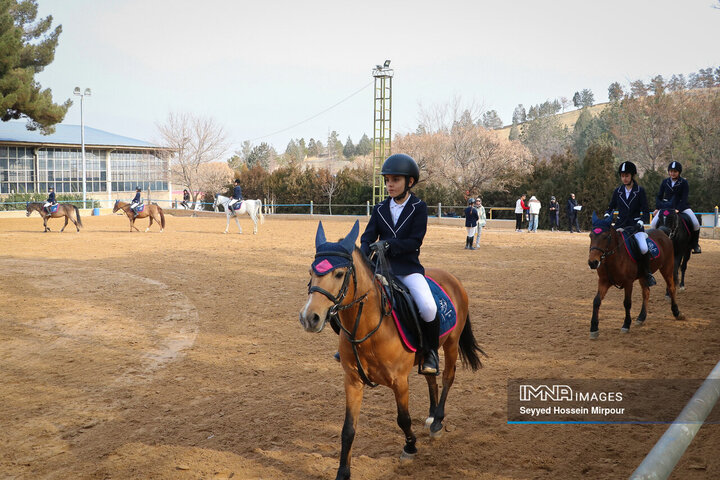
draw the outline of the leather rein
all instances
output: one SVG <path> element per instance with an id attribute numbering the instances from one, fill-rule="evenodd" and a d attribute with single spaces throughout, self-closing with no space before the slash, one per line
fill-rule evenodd
<path id="1" fill-rule="evenodd" d="M 348 259 L 350 264 L 345 273 L 342 285 L 336 296 L 321 287 L 308 285 L 308 294 L 320 293 L 330 300 L 333 304 L 328 313 L 331 322 L 344 332 L 351 345 L 356 361 L 358 373 L 364 384 L 372 388 L 376 387 L 378 384 L 371 381 L 366 374 L 361 364 L 357 346 L 371 337 L 380 327 L 384 318 L 390 311 L 386 311 L 384 307 L 387 301 L 384 289 L 380 288 L 380 318 L 378 324 L 364 337 L 357 339 L 356 335 L 359 327 L 363 309 L 369 291 L 358 297 L 354 298 L 351 302 L 344 305 L 342 303 L 347 295 L 350 278 L 353 282 L 353 290 L 357 295 L 357 276 L 352 255 L 342 252 L 332 252 L 332 255 Z M 339 312 L 346 310 L 356 305 L 359 305 L 352 331 L 348 330 L 339 319 Z M 328 252 L 316 253 L 316 258 L 327 256 Z M 379 288 L 378 282 L 375 277 L 375 288 Z"/>

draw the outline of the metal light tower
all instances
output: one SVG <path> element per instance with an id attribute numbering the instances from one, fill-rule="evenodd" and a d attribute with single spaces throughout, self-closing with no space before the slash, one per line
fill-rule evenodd
<path id="1" fill-rule="evenodd" d="M 85 153 L 84 130 L 83 105 L 85 95 L 86 96 L 91 96 L 91 91 L 88 87 L 81 93 L 80 87 L 75 87 L 74 91 L 74 95 L 80 96 L 81 100 L 81 144 L 82 166 L 82 182 L 83 204 L 83 209 L 87 208 L 86 205 L 86 160 Z"/>
<path id="2" fill-rule="evenodd" d="M 384 200 L 385 195 L 384 181 L 380 173 L 383 161 L 391 154 L 391 116 L 392 94 L 392 80 L 394 72 L 390 67 L 390 60 L 386 60 L 383 65 L 376 65 L 372 72 L 375 81 L 374 86 L 374 124 L 373 147 L 373 206 Z"/>

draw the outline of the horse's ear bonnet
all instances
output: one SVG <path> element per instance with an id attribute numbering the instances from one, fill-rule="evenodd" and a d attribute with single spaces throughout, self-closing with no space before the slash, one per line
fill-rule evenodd
<path id="1" fill-rule="evenodd" d="M 336 243 L 326 241 L 325 233 L 321 221 L 319 223 L 316 235 L 316 255 L 315 260 L 312 264 L 312 268 L 315 274 L 322 276 L 337 268 L 341 268 L 350 266 L 352 262 L 352 253 L 355 247 L 355 243 L 359 234 L 359 221 L 356 221 L 349 234 L 343 239 Z"/>
<path id="2" fill-rule="evenodd" d="M 610 229 L 612 222 L 612 218 L 613 217 L 609 216 L 605 218 L 598 218 L 596 214 L 593 210 L 592 219 L 593 233 L 598 234 Z"/>

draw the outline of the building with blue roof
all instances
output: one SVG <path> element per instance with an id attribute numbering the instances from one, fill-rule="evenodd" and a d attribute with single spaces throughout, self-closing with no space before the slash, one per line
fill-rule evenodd
<path id="1" fill-rule="evenodd" d="M 56 193 L 82 193 L 82 179 L 81 126 L 58 124 L 54 133 L 44 136 L 39 130 L 33 131 L 27 130 L 25 122 L 0 122 L 0 194 L 18 193 L 47 192 L 50 186 L 54 187 Z M 171 186 L 169 174 L 171 150 L 145 141 L 122 136 L 85 126 L 85 175 L 87 197 L 99 200 L 111 200 L 128 198 L 139 186 L 144 192 L 151 191 L 153 198 L 168 198 Z"/>

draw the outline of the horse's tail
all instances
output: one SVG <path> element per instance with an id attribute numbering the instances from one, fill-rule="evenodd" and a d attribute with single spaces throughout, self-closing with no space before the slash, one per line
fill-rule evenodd
<path id="1" fill-rule="evenodd" d="M 164 230 L 165 226 L 165 218 L 164 213 L 162 209 L 158 204 L 157 206 L 158 212 L 160 216 L 161 222 L 161 226 Z"/>
<path id="2" fill-rule="evenodd" d="M 468 366 L 474 371 L 483 366 L 480 359 L 480 355 L 487 357 L 487 355 L 478 345 L 472 331 L 469 313 L 466 318 L 465 326 L 461 333 L 459 341 L 460 355 L 463 366 L 467 367 Z"/>
<path id="3" fill-rule="evenodd" d="M 79 210 L 77 206 L 73 205 L 73 206 L 75 210 L 77 224 L 81 227 L 83 227 L 83 225 L 81 219 Z"/>
<path id="4" fill-rule="evenodd" d="M 262 212 L 262 202 L 259 198 L 257 201 L 258 214 L 260 219 L 260 223 L 263 224 L 264 224 L 264 216 Z"/>

